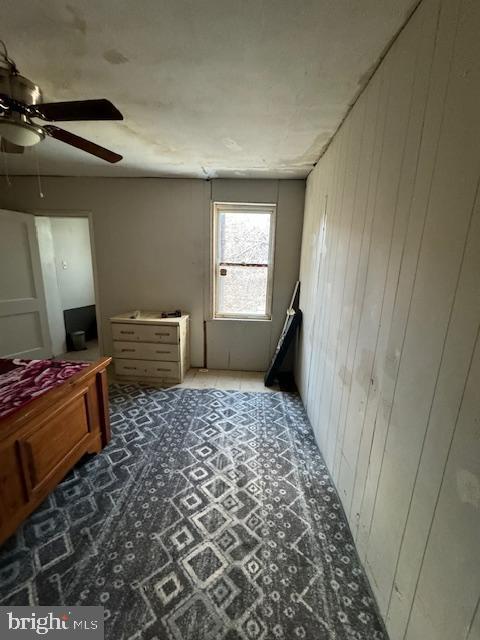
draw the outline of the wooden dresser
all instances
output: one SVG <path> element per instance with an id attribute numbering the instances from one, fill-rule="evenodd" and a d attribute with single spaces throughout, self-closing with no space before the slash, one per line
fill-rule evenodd
<path id="1" fill-rule="evenodd" d="M 161 313 L 140 311 L 121 314 L 110 319 L 113 339 L 113 351 L 115 374 L 119 379 L 138 380 L 167 384 L 183 382 L 184 377 L 190 366 L 189 339 L 189 316 L 185 315 L 175 318 L 161 318 Z"/>

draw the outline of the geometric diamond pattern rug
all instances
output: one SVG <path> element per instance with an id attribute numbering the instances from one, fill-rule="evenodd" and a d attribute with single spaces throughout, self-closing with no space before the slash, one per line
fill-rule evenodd
<path id="1" fill-rule="evenodd" d="M 134 384 L 113 384 L 110 389 L 112 441 L 101 454 L 83 460 L 0 550 L 0 605 L 31 604 L 56 605 L 101 604 L 105 612 L 105 637 L 109 640 L 249 640 L 272 639 L 384 640 L 386 636 L 365 576 L 359 562 L 341 505 L 317 446 L 298 394 L 185 389 L 162 390 Z"/>

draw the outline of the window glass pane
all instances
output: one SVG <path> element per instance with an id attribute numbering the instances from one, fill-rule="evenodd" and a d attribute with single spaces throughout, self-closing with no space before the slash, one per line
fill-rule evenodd
<path id="1" fill-rule="evenodd" d="M 218 295 L 218 313 L 225 314 L 262 315 L 266 314 L 267 287 L 268 275 L 268 267 L 253 267 L 229 266 L 224 268 L 226 269 L 226 275 L 217 277 Z"/>
<path id="2" fill-rule="evenodd" d="M 218 240 L 219 262 L 223 262 L 267 264 L 269 257 L 270 229 L 270 213 L 235 213 L 221 212 L 218 217 Z"/>

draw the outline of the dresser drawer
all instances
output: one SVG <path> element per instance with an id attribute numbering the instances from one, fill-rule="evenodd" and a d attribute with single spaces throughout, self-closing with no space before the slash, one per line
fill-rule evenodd
<path id="1" fill-rule="evenodd" d="M 180 350 L 178 344 L 167 344 L 149 343 L 114 341 L 113 346 L 114 357 L 120 358 L 150 360 L 172 361 L 176 362 L 180 360 Z"/>
<path id="2" fill-rule="evenodd" d="M 162 378 L 175 379 L 179 379 L 179 366 L 178 362 L 154 361 L 130 359 L 114 358 L 115 374 L 124 376 L 135 377 Z"/>
<path id="3" fill-rule="evenodd" d="M 137 376 L 141 377 L 146 375 L 145 370 L 144 361 L 133 360 L 123 359 L 114 358 L 114 363 L 115 373 L 119 375 L 130 376 Z"/>
<path id="4" fill-rule="evenodd" d="M 112 323 L 112 331 L 113 339 L 117 341 L 134 341 L 158 343 L 163 343 L 178 344 L 178 327 L 166 325 L 164 326 L 153 326 L 137 324 L 128 324 Z"/>
<path id="5" fill-rule="evenodd" d="M 146 375 L 149 377 L 154 377 L 174 379 L 179 379 L 179 362 L 155 361 L 145 361 L 146 369 Z"/>

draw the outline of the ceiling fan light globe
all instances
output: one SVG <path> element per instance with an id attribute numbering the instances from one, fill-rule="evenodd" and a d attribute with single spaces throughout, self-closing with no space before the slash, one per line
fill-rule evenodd
<path id="1" fill-rule="evenodd" d="M 0 137 L 18 146 L 25 147 L 33 146 L 39 143 L 44 137 L 44 135 L 40 127 L 36 127 L 24 122 L 13 122 L 10 120 L 4 120 L 0 119 Z"/>

